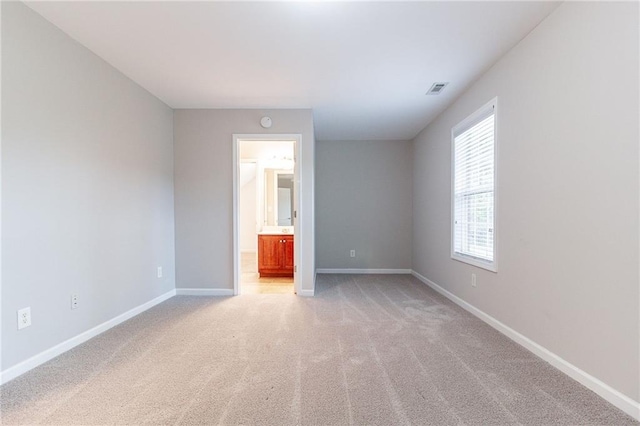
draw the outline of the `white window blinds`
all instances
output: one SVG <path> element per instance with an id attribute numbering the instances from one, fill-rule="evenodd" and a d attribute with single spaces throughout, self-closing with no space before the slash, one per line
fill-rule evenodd
<path id="1" fill-rule="evenodd" d="M 491 102 L 455 128 L 452 133 L 453 141 L 453 181 L 452 254 L 454 258 L 491 269 L 494 262 L 495 250 L 494 224 L 495 176 L 495 102 Z"/>

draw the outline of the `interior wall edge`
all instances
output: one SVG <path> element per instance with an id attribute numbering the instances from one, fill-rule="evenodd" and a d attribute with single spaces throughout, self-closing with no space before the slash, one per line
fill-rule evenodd
<path id="1" fill-rule="evenodd" d="M 318 274 L 404 274 L 404 275 L 413 273 L 411 269 L 374 269 L 364 269 L 352 268 L 342 269 L 320 268 L 316 270 Z"/>
<path id="2" fill-rule="evenodd" d="M 27 359 L 0 372 L 0 385 L 4 384 L 39 366 L 48 361 L 99 335 L 120 324 L 144 312 L 176 295 L 176 290 L 173 289 L 153 299 L 96 326 L 52 347 L 41 352 Z"/>
<path id="3" fill-rule="evenodd" d="M 187 296 L 233 296 L 233 289 L 219 288 L 176 288 L 176 295 Z"/>
<path id="4" fill-rule="evenodd" d="M 574 365 L 548 349 L 515 330 L 439 285 L 425 276 L 413 270 L 411 274 L 426 285 L 483 321 L 516 343 L 520 345 L 568 376 L 580 383 L 600 396 L 607 401 L 635 419 L 640 421 L 640 402 L 636 401 Z"/>

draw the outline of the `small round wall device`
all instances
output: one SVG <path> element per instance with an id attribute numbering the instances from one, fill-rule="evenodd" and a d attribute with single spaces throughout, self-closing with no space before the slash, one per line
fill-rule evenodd
<path id="1" fill-rule="evenodd" d="M 270 117 L 266 116 L 261 118 L 260 123 L 263 128 L 270 128 L 272 125 L 272 120 Z"/>

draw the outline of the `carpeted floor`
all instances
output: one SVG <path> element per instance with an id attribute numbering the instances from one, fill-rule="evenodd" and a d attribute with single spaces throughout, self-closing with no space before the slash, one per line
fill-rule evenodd
<path id="1" fill-rule="evenodd" d="M 347 425 L 461 424 L 492 425 L 524 424 L 537 425 L 624 425 L 637 423 L 607 402 L 409 276 L 359 275 L 319 275 L 316 298 L 303 298 L 292 295 L 251 295 L 228 298 L 183 297 L 173 298 L 1 387 L 2 424 L 145 424 Z"/>

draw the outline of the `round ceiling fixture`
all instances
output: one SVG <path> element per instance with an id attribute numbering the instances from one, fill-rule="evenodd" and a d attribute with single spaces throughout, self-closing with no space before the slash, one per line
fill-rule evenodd
<path id="1" fill-rule="evenodd" d="M 272 125 L 272 120 L 270 117 L 266 116 L 261 118 L 260 123 L 263 128 L 270 128 Z"/>

